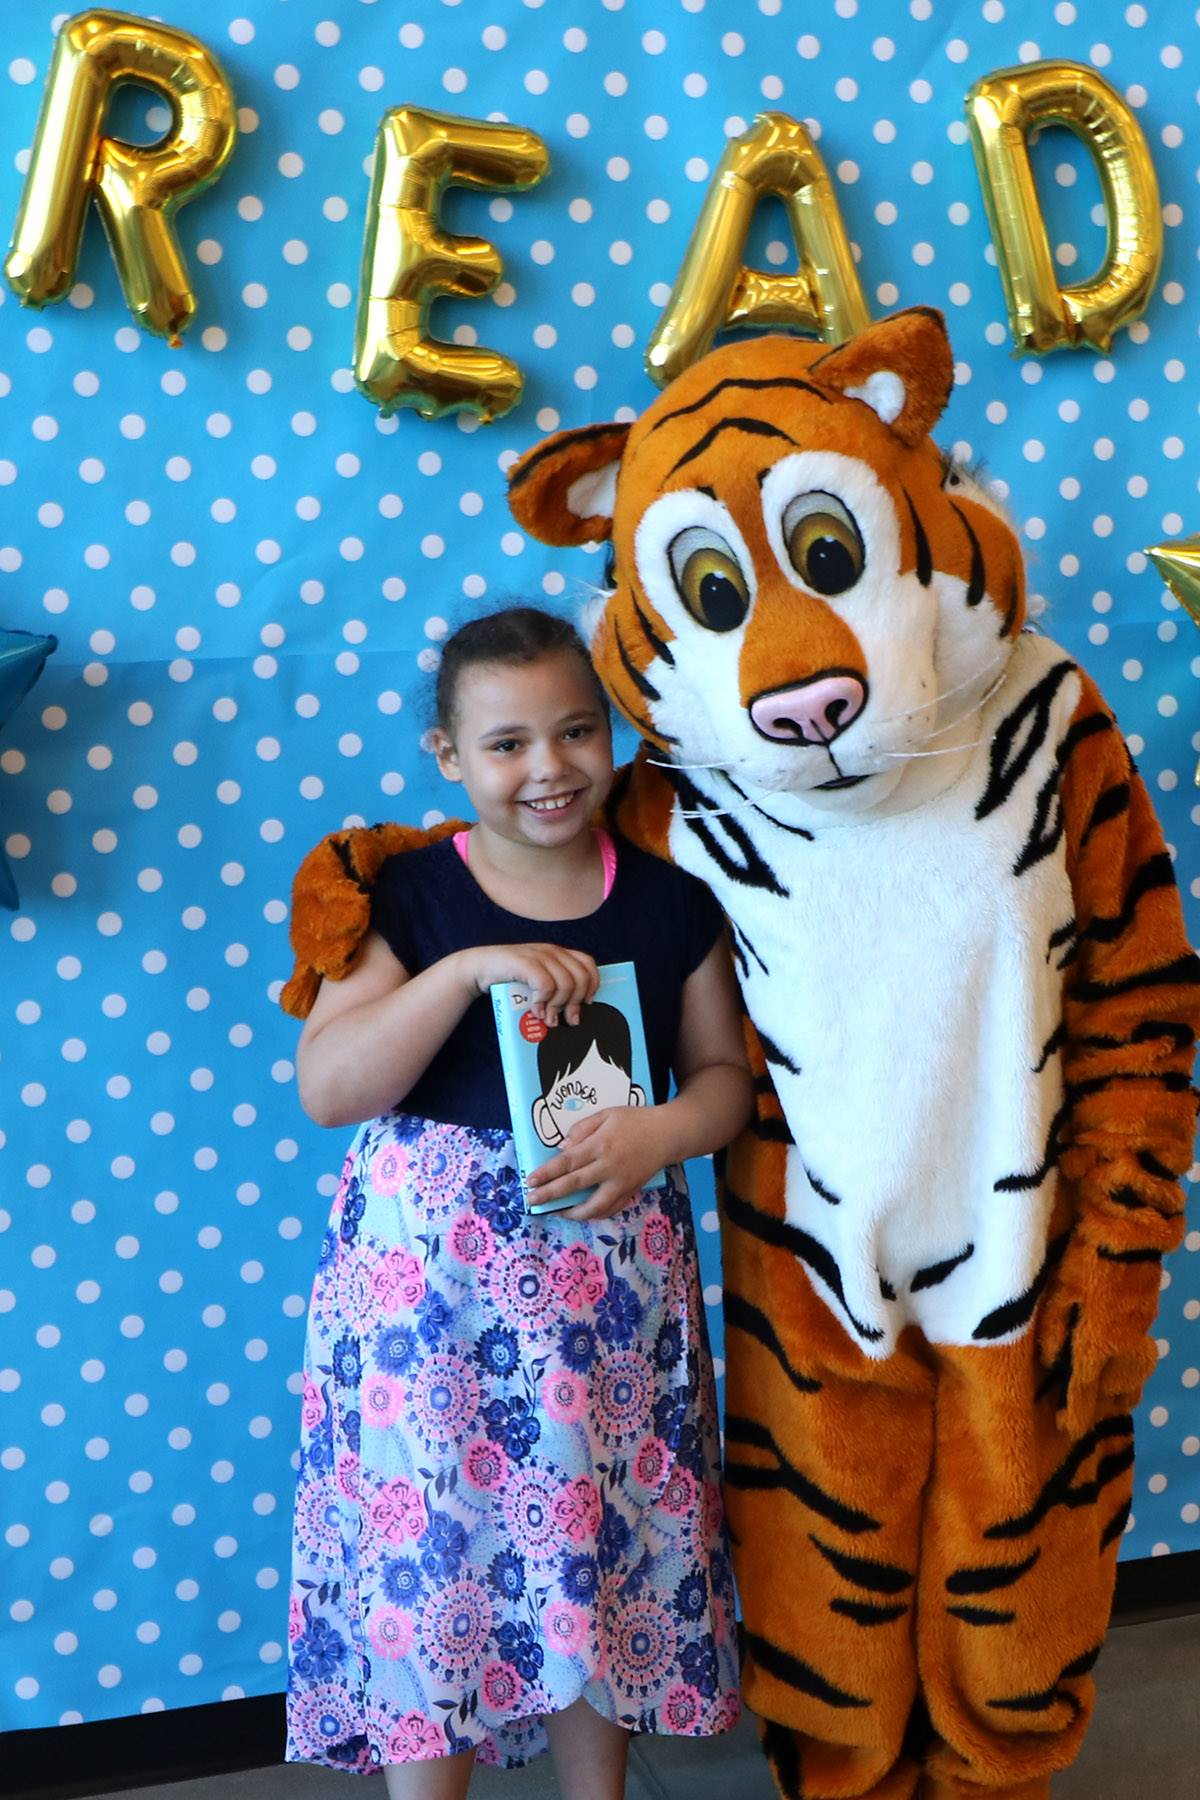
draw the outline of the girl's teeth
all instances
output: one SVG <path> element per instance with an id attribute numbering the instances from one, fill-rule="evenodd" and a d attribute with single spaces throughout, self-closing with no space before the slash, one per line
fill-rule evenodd
<path id="1" fill-rule="evenodd" d="M 552 800 L 532 801 L 527 803 L 536 810 L 549 812 L 563 809 L 571 804 L 574 796 L 567 796 Z"/>

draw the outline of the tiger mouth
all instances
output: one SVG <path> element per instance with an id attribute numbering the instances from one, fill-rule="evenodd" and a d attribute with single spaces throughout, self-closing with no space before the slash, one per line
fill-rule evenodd
<path id="1" fill-rule="evenodd" d="M 871 778 L 869 774 L 859 774 L 857 775 L 841 775 L 816 785 L 814 791 L 838 791 L 847 789 L 857 786 Z"/>

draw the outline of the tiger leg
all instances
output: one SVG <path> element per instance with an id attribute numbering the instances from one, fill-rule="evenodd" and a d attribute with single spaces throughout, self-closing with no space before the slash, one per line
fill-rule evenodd
<path id="1" fill-rule="evenodd" d="M 913 1608 L 922 1501 L 932 1453 L 933 1373 L 917 1340 L 880 1363 L 863 1357 L 819 1294 L 778 1226 L 782 1223 L 782 1145 L 738 1142 L 729 1158 L 723 1215 L 727 1383 L 724 1487 L 745 1630 L 744 1694 L 764 1723 L 764 1745 L 784 1800 L 911 1800 L 919 1772 L 904 1740 L 917 1692 Z"/>
<path id="2" fill-rule="evenodd" d="M 1009 1800 L 1043 1800 L 1053 1772 L 1071 1764 L 1078 1750 L 1095 1701 L 1090 1671 L 1102 1647 L 1110 1616 L 1118 1542 L 1128 1515 L 1132 1480 L 1132 1423 L 1128 1414 L 1105 1413 L 1077 1440 L 1059 1430 L 1051 1396 L 1037 1397 L 1043 1374 L 1036 1355 L 1036 1330 L 996 1347 L 939 1347 L 935 1454 L 920 1551 L 918 1659 L 922 1685 L 939 1740 L 929 1758 L 922 1800 L 1002 1794 Z"/>

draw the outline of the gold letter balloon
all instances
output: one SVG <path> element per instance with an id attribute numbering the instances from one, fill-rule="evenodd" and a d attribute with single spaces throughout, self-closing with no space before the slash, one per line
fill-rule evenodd
<path id="1" fill-rule="evenodd" d="M 187 270 L 171 227 L 172 213 L 216 179 L 232 152 L 237 132 L 231 86 L 211 53 L 191 34 L 135 16 L 96 8 L 69 18 L 58 34 L 12 244 L 4 271 L 22 303 L 38 307 L 60 299 L 72 286 L 89 199 L 96 199 L 129 307 L 140 325 L 177 343 L 196 311 Z M 104 116 L 113 88 L 129 81 L 150 88 L 169 104 L 174 122 L 162 141 L 139 147 L 102 134 Z"/>
<path id="2" fill-rule="evenodd" d="M 1154 546 L 1147 546 L 1146 552 L 1164 582 L 1186 610 L 1194 623 L 1200 627 L 1200 535 L 1194 535 L 1189 538 L 1164 542 Z M 1194 784 L 1200 788 L 1200 761 L 1194 773 Z"/>
<path id="3" fill-rule="evenodd" d="M 1162 219 L 1156 175 L 1142 130 L 1123 98 L 1090 67 L 1065 61 L 1043 61 L 997 71 L 983 78 L 968 92 L 966 106 L 980 180 L 998 256 L 1013 338 L 1018 350 L 1040 352 L 1084 344 L 1106 352 L 1116 331 L 1139 317 L 1153 292 L 1162 257 Z M 1065 125 L 1083 141 L 1096 162 L 1104 197 L 1108 237 L 1105 262 L 1091 280 L 1059 287 L 1028 154 L 1027 137 L 1033 128 L 1052 124 Z"/>
<path id="4" fill-rule="evenodd" d="M 711 183 L 669 299 L 650 340 L 645 359 L 647 373 L 664 386 L 708 350 L 718 329 L 731 326 L 784 326 L 836 344 L 865 327 L 871 320 L 829 174 L 806 128 L 784 113 L 764 112 L 743 135 L 730 141 Z M 741 260 L 753 215 L 760 201 L 770 193 L 782 198 L 797 245 L 800 268 L 792 275 L 745 267 Z"/>
<path id="5" fill-rule="evenodd" d="M 487 422 L 507 413 L 521 398 L 524 377 L 515 362 L 498 352 L 477 346 L 448 344 L 428 335 L 429 307 L 441 294 L 480 298 L 496 286 L 504 269 L 499 253 L 489 240 L 449 234 L 438 220 L 441 197 L 448 184 L 513 191 L 531 187 L 542 179 L 550 166 L 546 145 L 533 131 L 509 124 L 477 121 L 406 105 L 386 113 L 379 127 L 367 215 L 355 345 L 355 376 L 360 389 L 387 414 L 408 405 L 428 419 L 465 409 Z"/>

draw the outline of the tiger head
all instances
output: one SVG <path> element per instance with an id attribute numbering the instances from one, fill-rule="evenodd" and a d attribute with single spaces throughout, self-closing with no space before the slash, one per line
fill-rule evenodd
<path id="1" fill-rule="evenodd" d="M 525 454 L 510 471 L 509 503 L 518 522 L 536 538 L 562 546 L 612 538 L 611 581 L 593 622 L 592 655 L 615 704 L 661 757 L 679 766 L 720 768 L 744 784 L 838 811 L 876 806 L 970 735 L 972 717 L 1002 674 L 1025 614 L 1023 566 L 1016 535 L 996 504 L 927 436 L 945 407 L 953 381 L 952 353 L 940 314 L 919 307 L 879 321 L 836 349 L 789 337 L 764 336 L 724 346 L 695 363 L 636 420 L 559 432 Z"/>

